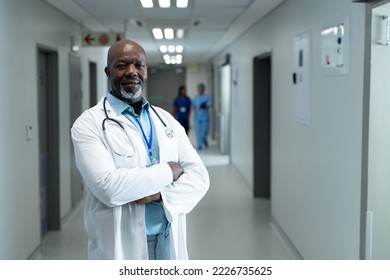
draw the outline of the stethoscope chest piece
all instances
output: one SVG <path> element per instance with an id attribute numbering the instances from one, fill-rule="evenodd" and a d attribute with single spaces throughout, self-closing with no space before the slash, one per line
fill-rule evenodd
<path id="1" fill-rule="evenodd" d="M 171 128 L 167 126 L 165 128 L 165 135 L 166 133 L 167 137 L 172 138 L 174 137 L 174 130 Z"/>

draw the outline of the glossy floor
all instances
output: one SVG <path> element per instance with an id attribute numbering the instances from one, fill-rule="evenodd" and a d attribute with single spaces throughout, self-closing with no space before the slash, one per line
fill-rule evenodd
<path id="1" fill-rule="evenodd" d="M 273 229 L 270 222 L 270 200 L 253 198 L 251 189 L 238 172 L 229 162 L 229 158 L 219 154 L 216 146 L 210 144 L 210 148 L 198 152 L 208 168 L 211 183 L 209 191 L 193 211 L 187 215 L 187 237 L 189 257 L 194 260 L 243 260 L 264 259 L 275 260 L 280 259 L 285 260 L 294 258 L 285 245 Z M 64 225 L 62 230 L 57 232 L 49 232 L 42 241 L 42 251 L 39 257 L 41 259 L 73 260 L 86 259 L 86 238 L 83 226 L 83 216 L 82 205 L 80 205 Z"/>

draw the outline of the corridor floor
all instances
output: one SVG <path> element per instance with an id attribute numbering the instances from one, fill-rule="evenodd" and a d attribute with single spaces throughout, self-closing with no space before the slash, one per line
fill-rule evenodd
<path id="1" fill-rule="evenodd" d="M 193 211 L 187 215 L 187 237 L 189 258 L 195 260 L 254 260 L 258 259 L 269 260 L 286 260 L 294 258 L 272 227 L 270 213 L 270 200 L 253 198 L 251 189 L 234 166 L 229 163 L 229 157 L 220 155 L 214 145 L 207 149 L 199 152 L 209 172 L 211 182 L 209 191 Z M 83 210 L 81 204 L 73 213 L 64 225 L 62 231 L 50 232 L 42 239 L 42 251 L 38 258 L 46 260 L 74 260 L 87 259 L 86 248 L 87 241 L 83 225 Z"/>

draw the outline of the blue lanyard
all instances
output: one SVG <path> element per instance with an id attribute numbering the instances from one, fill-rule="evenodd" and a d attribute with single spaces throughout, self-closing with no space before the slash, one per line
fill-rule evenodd
<path id="1" fill-rule="evenodd" d="M 152 155 L 152 149 L 153 133 L 153 129 L 151 120 L 150 116 L 149 111 L 147 111 L 148 119 L 149 119 L 150 131 L 149 142 L 146 136 L 143 128 L 140 122 L 136 116 L 135 119 L 137 122 L 141 130 L 145 143 L 147 144 L 149 156 L 150 158 Z"/>

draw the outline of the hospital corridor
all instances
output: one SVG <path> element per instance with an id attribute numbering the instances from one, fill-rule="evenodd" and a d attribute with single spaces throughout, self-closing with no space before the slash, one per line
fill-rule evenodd
<path id="1" fill-rule="evenodd" d="M 194 260 L 292 260 L 287 263 L 301 263 L 305 260 L 390 260 L 390 62 L 390 0 L 45 0 L 0 0 L 0 128 L 0 260 L 81 260 L 98 258 L 109 259 L 187 258 Z M 163 237 L 164 257 L 158 256 L 152 244 Z M 189 141 L 184 136 L 189 123 Z M 206 139 L 200 134 L 207 130 Z"/>

